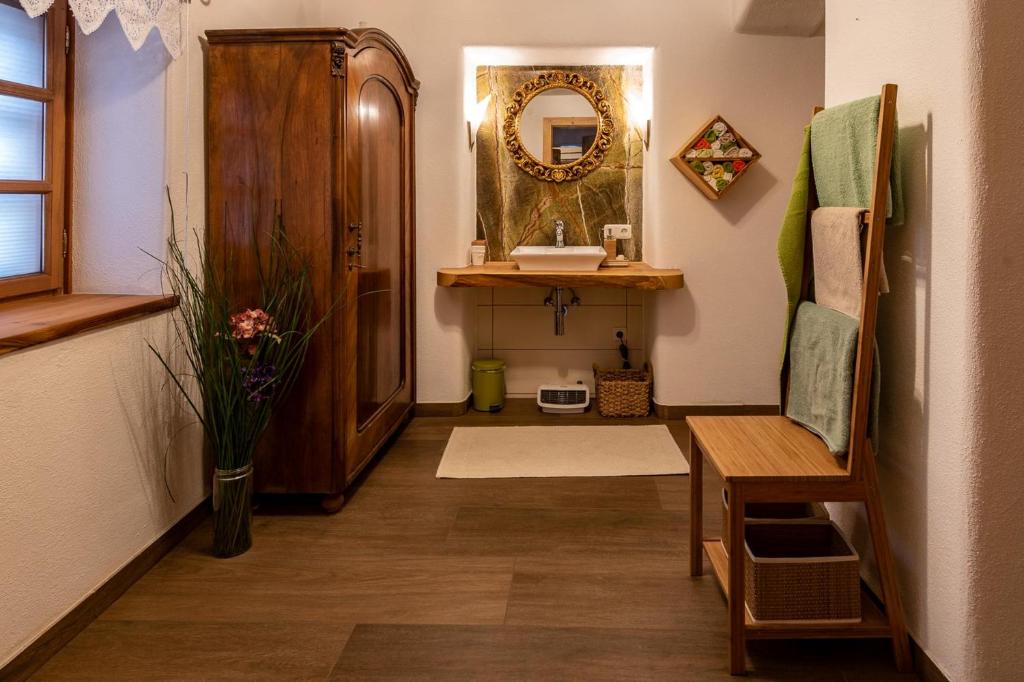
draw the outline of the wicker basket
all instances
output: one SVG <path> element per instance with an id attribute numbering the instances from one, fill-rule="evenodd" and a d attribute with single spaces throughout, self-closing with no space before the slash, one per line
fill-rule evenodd
<path id="1" fill-rule="evenodd" d="M 829 523 L 830 517 L 824 506 L 816 502 L 792 502 L 777 503 L 747 502 L 745 510 L 745 525 L 772 523 L 779 524 L 804 523 Z M 722 540 L 727 552 L 730 550 L 730 525 L 728 501 L 728 490 L 722 489 Z"/>
<path id="2" fill-rule="evenodd" d="M 595 379 L 597 401 L 599 414 L 604 417 L 643 417 L 649 414 L 652 390 L 652 372 L 649 364 L 645 363 L 642 369 L 622 369 L 602 370 L 595 363 L 593 367 Z"/>
<path id="3" fill-rule="evenodd" d="M 745 528 L 746 547 L 745 576 L 746 606 L 754 620 L 784 621 L 811 620 L 858 622 L 861 616 L 859 569 L 859 558 L 833 523 L 823 524 L 756 524 Z"/>

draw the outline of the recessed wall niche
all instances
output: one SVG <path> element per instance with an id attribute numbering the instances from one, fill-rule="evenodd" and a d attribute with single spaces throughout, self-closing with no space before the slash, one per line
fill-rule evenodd
<path id="1" fill-rule="evenodd" d="M 632 261 L 642 258 L 642 193 L 643 143 L 629 124 L 627 104 L 630 95 L 642 91 L 642 66 L 539 66 L 480 66 L 476 71 L 477 100 L 482 101 L 490 94 L 490 105 L 476 134 L 477 237 L 487 240 L 487 260 L 507 261 L 512 250 L 519 245 L 554 245 L 554 220 L 563 220 L 566 227 L 566 243 L 570 245 L 602 245 L 601 229 L 605 224 L 628 223 L 633 226 L 633 239 L 620 241 L 620 252 Z M 611 115 L 615 123 L 611 145 L 601 166 L 578 181 L 554 183 L 531 177 L 517 166 L 505 148 L 501 130 L 506 107 L 518 87 L 549 70 L 577 73 L 598 83 L 611 105 Z"/>

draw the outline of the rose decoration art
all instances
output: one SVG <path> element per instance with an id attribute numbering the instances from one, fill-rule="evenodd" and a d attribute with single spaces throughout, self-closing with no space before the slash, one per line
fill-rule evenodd
<path id="1" fill-rule="evenodd" d="M 685 145 L 671 158 L 671 162 L 709 198 L 716 199 L 736 181 L 761 156 L 720 117 L 717 116 L 710 121 Z"/>

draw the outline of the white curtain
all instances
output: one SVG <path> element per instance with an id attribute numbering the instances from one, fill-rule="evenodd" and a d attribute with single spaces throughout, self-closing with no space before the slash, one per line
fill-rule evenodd
<path id="1" fill-rule="evenodd" d="M 151 30 L 157 28 L 169 53 L 176 59 L 182 52 L 182 0 L 69 0 L 69 6 L 84 34 L 88 34 L 97 29 L 111 10 L 115 10 L 125 33 L 133 48 L 137 50 L 142 46 Z M 55 0 L 19 0 L 31 18 L 40 15 L 51 7 Z"/>

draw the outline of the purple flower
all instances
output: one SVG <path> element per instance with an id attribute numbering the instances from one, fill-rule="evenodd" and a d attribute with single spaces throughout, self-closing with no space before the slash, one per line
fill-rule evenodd
<path id="1" fill-rule="evenodd" d="M 271 397 L 273 390 L 272 383 L 275 377 L 276 369 L 273 365 L 265 363 L 251 365 L 243 371 L 243 386 L 247 393 L 250 401 L 258 403 Z"/>

